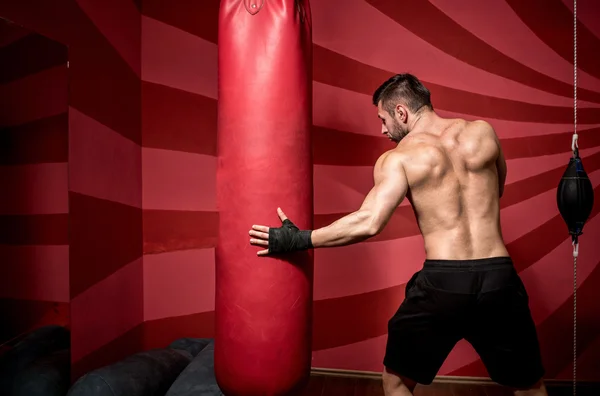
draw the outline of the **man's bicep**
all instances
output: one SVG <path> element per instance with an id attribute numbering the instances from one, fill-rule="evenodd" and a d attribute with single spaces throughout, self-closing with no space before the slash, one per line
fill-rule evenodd
<path id="1" fill-rule="evenodd" d="M 500 197 L 502 197 L 506 180 L 507 174 L 507 166 L 504 154 L 500 143 L 498 143 L 499 151 L 498 157 L 496 161 L 496 165 L 498 174 L 499 192 Z"/>
<path id="2" fill-rule="evenodd" d="M 493 138 L 497 146 L 497 151 L 496 166 L 498 175 L 499 193 L 500 197 L 502 196 L 504 191 L 504 187 L 507 175 L 507 165 L 506 161 L 500 140 L 495 131 L 490 125 L 491 133 L 493 134 Z"/>
<path id="3" fill-rule="evenodd" d="M 408 190 L 408 184 L 404 169 L 399 161 L 393 158 L 387 158 L 375 172 L 375 185 L 367 196 L 361 208 L 363 210 L 368 210 L 371 214 L 373 222 L 380 228 L 385 225 L 395 210 L 405 197 Z"/>

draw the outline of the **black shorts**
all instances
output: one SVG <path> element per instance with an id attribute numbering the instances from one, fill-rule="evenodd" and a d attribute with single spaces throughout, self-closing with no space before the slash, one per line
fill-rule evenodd
<path id="1" fill-rule="evenodd" d="M 509 257 L 494 258 L 462 261 L 440 260 L 426 260 L 423 269 L 414 274 L 406 286 L 405 299 L 388 324 L 388 336 L 384 364 L 390 370 L 422 384 L 430 384 L 448 355 L 459 340 L 466 339 L 479 354 L 492 380 L 500 384 L 514 388 L 526 388 L 532 386 L 543 377 L 544 373 L 536 330 L 529 308 L 529 300 L 526 290 Z"/>

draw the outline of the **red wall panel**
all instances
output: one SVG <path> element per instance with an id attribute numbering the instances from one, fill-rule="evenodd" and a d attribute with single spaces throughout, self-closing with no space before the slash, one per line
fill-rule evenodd
<path id="1" fill-rule="evenodd" d="M 67 48 L 63 45 L 19 26 L 0 21 L 1 40 L 0 45 L 0 96 L 2 100 L 0 107 L 0 178 L 4 186 L 0 198 L 0 309 L 3 324 L 0 329 L 0 343 L 45 324 L 69 325 L 68 169 L 67 74 Z"/>
<path id="2" fill-rule="evenodd" d="M 50 3 L 37 0 L 4 3 L 0 6 L 0 16 L 69 46 L 68 95 L 68 149 L 63 149 L 65 163 L 68 155 L 68 201 L 68 216 L 63 216 L 64 230 L 54 234 L 53 240 L 69 243 L 69 289 L 71 307 L 73 379 L 89 370 L 123 357 L 141 348 L 141 328 L 143 317 L 143 281 L 141 189 L 141 158 L 140 13 L 134 2 L 83 0 L 61 0 Z M 12 111 L 9 119 L 20 121 L 24 116 L 47 117 L 55 115 L 59 112 L 46 106 L 58 103 L 48 93 L 32 90 L 33 78 L 15 88 L 9 85 L 2 92 L 32 92 L 36 106 L 26 114 Z M 31 223 L 11 219 L 14 226 L 31 227 Z M 45 152 L 42 147 L 34 146 L 27 154 Z M 28 132 L 32 136 L 40 134 L 32 126 Z M 50 220 L 38 217 L 36 221 L 45 224 Z M 132 334 L 137 335 L 139 342 L 131 342 Z M 44 74 L 59 73 L 54 69 L 48 69 Z M 36 233 L 34 238 L 41 239 L 46 234 Z"/>

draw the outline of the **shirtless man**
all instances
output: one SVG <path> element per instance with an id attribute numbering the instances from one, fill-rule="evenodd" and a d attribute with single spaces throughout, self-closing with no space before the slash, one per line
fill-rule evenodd
<path id="1" fill-rule="evenodd" d="M 257 252 L 260 256 L 316 248 L 343 246 L 363 241 L 380 233 L 405 197 L 410 201 L 424 240 L 426 260 L 422 269 L 414 274 L 406 286 L 405 299 L 388 324 L 388 337 L 384 361 L 383 384 L 386 396 L 409 396 L 417 384 L 430 384 L 447 356 L 459 340 L 466 339 L 478 353 L 493 380 L 514 390 L 516 395 L 547 396 L 542 378 L 544 373 L 535 326 L 529 310 L 527 293 L 506 249 L 501 232 L 499 200 L 503 193 L 507 169 L 500 143 L 493 128 L 486 122 L 442 118 L 434 112 L 428 89 L 412 74 L 399 74 L 383 83 L 374 93 L 373 100 L 382 123 L 382 133 L 398 146 L 379 157 L 374 168 L 374 186 L 359 209 L 327 226 L 316 230 L 299 230 L 278 207 L 278 213 L 283 225 L 278 228 L 256 225 L 249 231 L 251 244 L 267 248 Z"/>

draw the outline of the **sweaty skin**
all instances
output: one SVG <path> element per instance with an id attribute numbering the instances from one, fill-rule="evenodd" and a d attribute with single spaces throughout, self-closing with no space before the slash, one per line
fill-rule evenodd
<path id="1" fill-rule="evenodd" d="M 469 122 L 462 120 L 450 120 L 438 129 L 406 136 L 396 148 L 387 155 L 396 155 L 403 166 L 409 188 L 407 196 L 413 207 L 424 241 L 427 259 L 463 260 L 489 257 L 508 256 L 501 233 L 499 199 L 502 195 L 506 176 L 506 166 L 499 142 L 492 127 L 484 121 Z"/>

